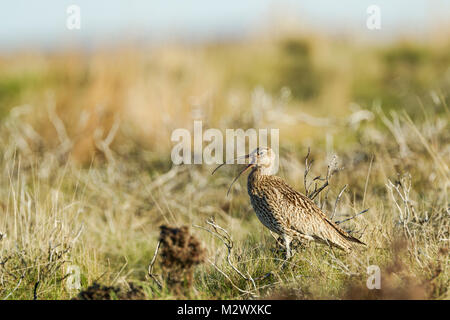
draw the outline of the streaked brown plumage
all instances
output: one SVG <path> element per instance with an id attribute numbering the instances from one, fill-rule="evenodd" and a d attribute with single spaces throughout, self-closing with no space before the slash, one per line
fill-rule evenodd
<path id="1" fill-rule="evenodd" d="M 297 239 L 301 241 L 316 241 L 340 248 L 347 252 L 351 250 L 354 243 L 361 244 L 365 244 L 353 237 L 329 219 L 321 209 L 310 199 L 295 190 L 282 180 L 280 177 L 273 175 L 274 170 L 275 153 L 269 148 L 258 148 L 244 158 L 249 158 L 249 164 L 239 175 L 251 167 L 252 169 L 248 177 L 248 181 L 247 185 L 251 203 L 257 216 L 264 226 L 281 236 L 285 243 L 286 247 L 286 256 L 290 259 L 290 244 L 293 239 Z"/>

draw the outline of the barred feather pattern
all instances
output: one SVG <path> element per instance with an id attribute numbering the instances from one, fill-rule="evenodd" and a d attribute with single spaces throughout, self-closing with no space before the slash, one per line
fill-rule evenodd
<path id="1" fill-rule="evenodd" d="M 321 209 L 310 199 L 295 190 L 286 183 L 279 176 L 262 174 L 260 167 L 254 167 L 248 177 L 248 191 L 254 211 L 262 224 L 285 239 L 297 239 L 301 241 L 315 241 L 327 244 L 341 249 L 348 252 L 352 249 L 354 243 L 361 244 L 365 244 L 349 234 L 329 219 Z"/>

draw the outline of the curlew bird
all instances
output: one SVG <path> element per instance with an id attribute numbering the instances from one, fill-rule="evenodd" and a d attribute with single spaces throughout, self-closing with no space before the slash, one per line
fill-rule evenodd
<path id="1" fill-rule="evenodd" d="M 365 245 L 364 243 L 349 234 L 328 218 L 325 214 L 312 200 L 295 190 L 279 177 L 274 175 L 275 153 L 270 148 L 260 147 L 244 157 L 249 163 L 232 182 L 228 190 L 228 193 L 236 180 L 248 169 L 252 168 L 248 178 L 247 188 L 254 211 L 263 225 L 280 236 L 284 242 L 286 250 L 286 259 L 291 258 L 290 245 L 291 241 L 295 239 L 302 241 L 314 241 L 324 243 L 338 248 L 348 252 L 352 249 L 354 243 Z M 223 164 L 214 169 L 213 173 L 223 165 Z"/>

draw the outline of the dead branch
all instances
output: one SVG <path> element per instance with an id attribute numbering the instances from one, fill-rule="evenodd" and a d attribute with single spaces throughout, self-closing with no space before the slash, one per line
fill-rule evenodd
<path id="1" fill-rule="evenodd" d="M 156 247 L 153 258 L 152 259 L 148 267 L 148 276 L 155 281 L 155 282 L 160 290 L 162 287 L 161 281 L 158 280 L 158 275 L 157 275 L 153 273 L 153 269 L 159 250 L 161 244 L 161 240 L 159 240 Z"/>
<path id="2" fill-rule="evenodd" d="M 209 261 L 213 266 L 231 282 L 234 287 L 239 289 L 240 292 L 251 294 L 253 296 L 257 297 L 257 287 L 255 281 L 250 274 L 245 275 L 232 263 L 231 258 L 232 254 L 232 250 L 234 246 L 234 243 L 230 235 L 227 230 L 220 226 L 215 223 L 214 218 L 210 218 L 205 222 L 213 229 L 206 228 L 201 226 L 195 225 L 193 226 L 202 229 L 210 233 L 219 239 L 223 242 L 227 249 L 227 262 L 234 271 L 241 277 L 252 284 L 254 291 L 247 291 L 237 287 L 225 273 L 213 262 Z"/>
<path id="3" fill-rule="evenodd" d="M 20 286 L 22 281 L 25 277 L 26 271 L 25 267 L 24 270 L 22 273 L 16 286 L 3 300 L 7 300 Z"/>
<path id="4" fill-rule="evenodd" d="M 399 213 L 399 221 L 408 236 L 411 237 L 411 233 L 409 229 L 409 224 L 411 221 L 411 216 L 414 215 L 415 217 L 415 212 L 410 198 L 411 184 L 411 177 L 408 175 L 403 177 L 395 184 L 388 179 L 388 184 L 387 182 L 386 187 L 389 191 L 391 195 L 392 200 Z"/>
<path id="5" fill-rule="evenodd" d="M 235 284 L 234 283 L 228 275 L 223 271 L 213 262 L 208 259 L 208 262 L 231 283 L 233 287 L 237 289 L 239 291 L 246 294 L 253 295 L 253 293 L 249 291 L 242 289 Z"/>
<path id="6" fill-rule="evenodd" d="M 307 184 L 307 177 L 311 168 L 312 164 L 312 162 L 309 162 L 310 151 L 310 147 L 308 147 L 308 152 L 305 158 L 305 164 L 304 181 L 305 195 L 308 196 L 309 188 Z"/>
<path id="7" fill-rule="evenodd" d="M 310 148 L 308 148 L 308 152 L 305 159 L 304 185 L 305 187 L 305 195 L 312 200 L 313 200 L 326 188 L 330 185 L 330 181 L 333 175 L 337 172 L 343 169 L 338 167 L 337 156 L 333 156 L 332 160 L 330 162 L 327 167 L 327 173 L 325 178 L 322 178 L 320 175 L 313 178 L 309 184 L 307 182 L 307 178 L 311 170 L 313 161 L 309 161 L 310 153 Z M 338 195 L 336 199 L 330 218 L 332 220 L 336 213 L 339 202 L 342 196 L 348 185 L 345 185 L 341 190 Z M 334 223 L 339 224 L 348 221 L 368 211 L 370 209 L 366 209 L 351 217 L 340 221 L 337 221 Z M 320 187 L 318 184 L 319 181 L 324 181 Z M 315 189 L 311 190 L 311 186 L 314 182 L 314 188 Z M 324 203 L 320 203 L 321 210 Z M 326 199 L 328 195 L 327 191 L 325 198 Z"/>
<path id="8" fill-rule="evenodd" d="M 33 291 L 33 300 L 37 300 L 37 290 L 40 283 L 40 280 L 39 280 L 35 283 Z"/>
<path id="9" fill-rule="evenodd" d="M 305 187 L 305 195 L 313 201 L 325 188 L 329 186 L 330 179 L 334 174 L 343 168 L 338 168 L 337 163 L 337 158 L 335 155 L 327 167 L 327 173 L 325 178 L 322 178 L 320 175 L 313 178 L 309 184 L 307 182 L 307 178 L 311 170 L 313 162 L 309 160 L 310 152 L 310 148 L 308 148 L 308 152 L 305 159 L 304 185 Z M 320 187 L 318 184 L 319 181 L 325 181 Z M 314 182 L 314 190 L 310 190 L 311 186 Z"/>
<path id="10" fill-rule="evenodd" d="M 22 252 L 20 252 L 19 248 L 16 246 L 17 253 L 16 253 L 20 258 L 22 264 L 23 270 L 19 279 L 16 285 L 13 290 L 9 292 L 3 300 L 7 300 L 20 286 L 22 282 L 26 275 L 28 267 L 28 265 L 26 261 L 23 256 Z"/>
<path id="11" fill-rule="evenodd" d="M 369 208 L 366 209 L 354 215 L 353 216 L 343 220 L 337 221 L 336 221 L 333 223 L 339 224 L 350 220 L 355 218 L 356 217 L 369 211 Z"/>
<path id="12" fill-rule="evenodd" d="M 348 185 L 346 184 L 341 190 L 336 199 L 335 204 L 333 209 L 332 214 L 330 218 L 331 220 L 333 219 L 337 209 L 338 203 L 340 200 L 343 193 L 347 187 Z"/>

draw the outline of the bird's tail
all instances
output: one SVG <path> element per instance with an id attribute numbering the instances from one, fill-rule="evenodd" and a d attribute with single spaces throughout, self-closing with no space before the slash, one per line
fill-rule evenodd
<path id="1" fill-rule="evenodd" d="M 366 246 L 366 244 L 360 240 L 352 236 L 347 232 L 331 221 L 327 219 L 325 220 L 337 231 L 341 238 L 342 238 L 348 241 Z"/>

